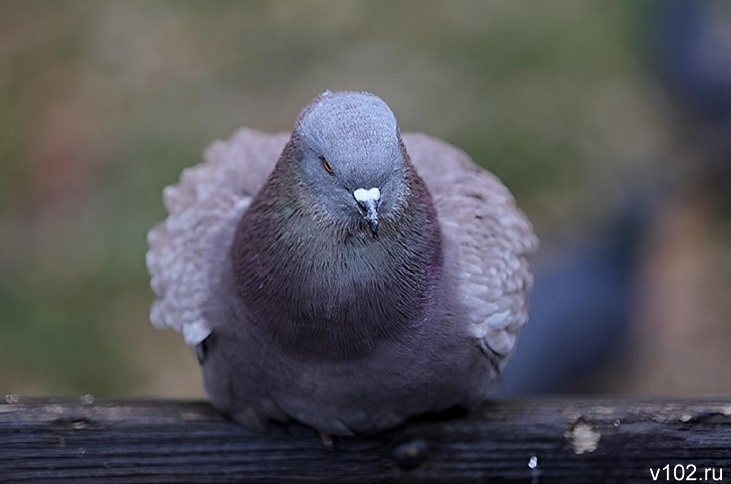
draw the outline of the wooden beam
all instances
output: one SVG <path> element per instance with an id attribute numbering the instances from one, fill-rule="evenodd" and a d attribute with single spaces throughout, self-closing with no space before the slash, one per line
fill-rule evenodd
<path id="1" fill-rule="evenodd" d="M 400 428 L 374 436 L 337 439 L 335 451 L 324 448 L 316 432 L 300 425 L 280 426 L 265 435 L 252 433 L 218 414 L 207 403 L 183 401 L 142 401 L 92 402 L 90 398 L 79 400 L 9 400 L 0 405 L 0 482 L 43 481 L 124 483 L 147 482 L 390 482 L 677 482 L 681 481 L 731 482 L 731 398 L 699 400 L 557 399 L 493 401 L 471 415 L 448 415 L 417 419 Z"/>

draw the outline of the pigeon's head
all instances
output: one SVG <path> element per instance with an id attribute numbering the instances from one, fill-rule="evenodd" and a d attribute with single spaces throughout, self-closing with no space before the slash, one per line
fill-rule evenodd
<path id="1" fill-rule="evenodd" d="M 313 195 L 312 203 L 317 203 L 328 213 L 347 223 L 366 223 L 375 238 L 379 225 L 397 206 L 403 189 L 406 158 L 395 117 L 384 101 L 372 94 L 353 92 L 333 92 L 325 91 L 303 110 L 297 121 L 292 140 L 297 149 L 298 158 L 297 163 L 305 189 Z"/>

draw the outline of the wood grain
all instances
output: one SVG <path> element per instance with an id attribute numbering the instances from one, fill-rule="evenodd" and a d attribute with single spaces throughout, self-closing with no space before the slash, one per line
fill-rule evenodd
<path id="1" fill-rule="evenodd" d="M 7 482 L 258 482 L 653 482 L 650 469 L 682 465 L 687 477 L 695 465 L 695 477 L 701 482 L 705 468 L 711 468 L 727 482 L 731 482 L 731 398 L 698 400 L 551 399 L 494 401 L 470 415 L 455 413 L 417 419 L 398 429 L 373 436 L 337 439 L 335 451 L 325 448 L 314 430 L 295 424 L 275 428 L 266 435 L 252 433 L 218 414 L 208 403 L 183 401 L 114 401 L 90 403 L 90 400 L 23 400 L 0 404 L 0 481 Z"/>

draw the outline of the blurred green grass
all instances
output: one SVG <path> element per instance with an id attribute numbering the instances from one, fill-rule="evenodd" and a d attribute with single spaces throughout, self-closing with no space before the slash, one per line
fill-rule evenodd
<path id="1" fill-rule="evenodd" d="M 633 2 L 563 1 L 348 2 L 308 1 L 237 2 L 133 1 L 114 2 L 1 0 L 0 5 L 0 368 L 0 392 L 26 394 L 199 395 L 200 387 L 195 361 L 177 335 L 155 331 L 146 318 L 151 298 L 144 261 L 146 231 L 164 216 L 160 190 L 177 179 L 181 170 L 200 161 L 204 146 L 244 125 L 268 131 L 289 131 L 299 110 L 322 89 L 368 90 L 381 96 L 393 107 L 403 131 L 422 131 L 455 142 L 506 182 L 545 238 L 567 230 L 585 230 L 622 196 L 622 185 L 638 171 L 637 163 L 663 143 L 663 120 L 653 111 L 654 86 L 646 80 L 632 49 L 641 7 Z M 586 203 L 599 196 L 607 203 Z"/>

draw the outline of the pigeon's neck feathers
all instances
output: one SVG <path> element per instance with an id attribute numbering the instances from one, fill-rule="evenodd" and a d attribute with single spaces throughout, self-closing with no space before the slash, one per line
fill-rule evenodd
<path id="1" fill-rule="evenodd" d="M 239 312 L 255 327 L 289 349 L 327 357 L 352 356 L 374 347 L 377 341 L 402 337 L 414 325 L 421 323 L 430 305 L 434 305 L 442 274 L 442 241 L 435 210 L 425 185 L 407 161 L 404 191 L 395 210 L 381 224 L 377 238 L 373 238 L 365 225 L 350 225 L 332 220 L 297 195 L 296 171 L 286 169 L 286 163 L 280 163 L 241 220 L 232 247 L 236 297 L 240 304 Z M 291 142 L 284 150 L 283 157 L 290 156 L 295 148 Z"/>

